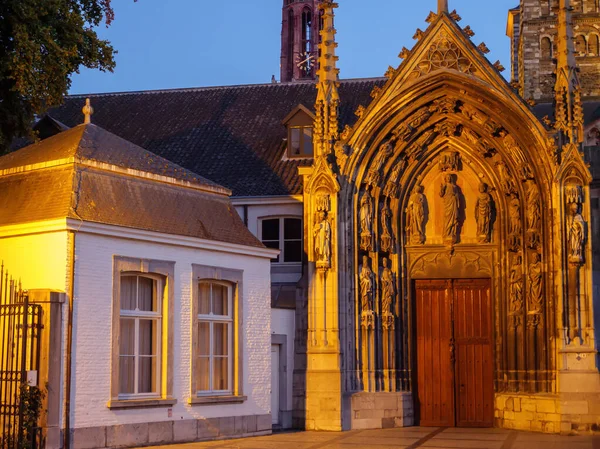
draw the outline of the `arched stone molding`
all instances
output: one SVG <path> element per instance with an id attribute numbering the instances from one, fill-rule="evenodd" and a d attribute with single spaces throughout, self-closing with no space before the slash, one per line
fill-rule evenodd
<path id="1" fill-rule="evenodd" d="M 427 77 L 427 88 L 393 96 L 365 122 L 359 122 L 360 136 L 348 138 L 360 149 L 351 153 L 343 169 L 345 183 L 340 193 L 345 215 L 353 222 L 354 238 L 350 242 L 355 250 L 347 255 L 350 266 L 359 267 L 366 256 L 375 280 L 379 279 L 382 258 L 391 259 L 391 266 L 398 279 L 398 293 L 395 310 L 396 328 L 409 329 L 411 321 L 412 258 L 425 253 L 442 261 L 444 255 L 462 254 L 468 248 L 481 259 L 483 252 L 498 254 L 495 271 L 487 273 L 495 285 L 496 347 L 496 371 L 498 391 L 551 391 L 554 387 L 554 379 L 548 368 L 555 365 L 550 337 L 555 310 L 544 303 L 553 282 L 548 237 L 552 232 L 550 223 L 553 146 L 541 124 L 535 132 L 514 121 L 514 116 L 524 115 L 523 120 L 530 119 L 518 103 L 515 111 L 506 111 L 506 99 L 501 109 L 495 92 L 478 90 L 477 82 L 469 78 L 470 86 L 458 81 L 464 74 L 446 75 L 442 81 L 435 73 Z M 406 235 L 406 211 L 416 186 L 427 179 L 426 185 L 439 183 L 440 157 L 447 151 L 460 153 L 461 163 L 449 171 L 455 176 L 469 173 L 470 215 L 477 181 L 488 184 L 495 206 L 494 236 L 491 243 L 478 244 L 475 238 L 449 246 L 440 238 L 415 244 Z M 377 223 L 382 208 L 392 209 L 393 237 L 397 243 L 394 251 L 382 251 L 378 227 L 372 228 L 374 245 L 362 246 L 358 233 L 361 229 L 360 207 L 366 191 L 372 200 L 372 223 Z M 397 334 L 397 389 L 410 389 L 411 343 L 403 332 Z M 373 391 L 389 388 L 380 373 L 379 353 L 362 378 L 362 388 Z M 513 271 L 519 273 L 523 304 L 515 310 L 508 295 L 511 291 L 510 276 Z M 465 272 L 450 265 L 444 267 L 443 277 L 464 276 Z M 355 317 L 361 316 L 358 277 L 355 273 Z M 511 235 L 510 210 L 517 211 L 519 225 L 515 235 Z M 358 348 L 365 346 L 357 318 L 355 336 Z M 536 198 L 536 215 L 529 219 L 528 211 L 530 198 Z M 357 353 L 357 371 L 363 370 L 365 360 Z M 532 283 L 536 285 L 535 301 L 528 301 Z M 375 309 L 374 326 L 378 330 L 382 319 Z M 533 220 L 537 227 L 530 237 L 528 223 Z M 379 352 L 376 338 L 370 345 Z M 532 269 L 536 273 L 533 278 L 527 275 Z M 432 195 L 429 191 L 426 196 L 428 201 Z M 516 237 L 514 244 L 509 237 Z"/>

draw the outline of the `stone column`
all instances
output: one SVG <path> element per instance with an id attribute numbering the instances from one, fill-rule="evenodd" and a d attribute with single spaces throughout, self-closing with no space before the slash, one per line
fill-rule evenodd
<path id="1" fill-rule="evenodd" d="M 61 396 L 62 386 L 61 382 L 62 362 L 62 311 L 65 300 L 65 293 L 42 289 L 29 291 L 30 304 L 38 304 L 42 306 L 42 320 L 40 364 L 40 370 L 38 374 L 38 386 L 45 394 L 40 424 L 43 430 L 46 441 L 45 449 L 59 449 L 62 443 L 61 432 L 61 421 L 62 411 Z"/>

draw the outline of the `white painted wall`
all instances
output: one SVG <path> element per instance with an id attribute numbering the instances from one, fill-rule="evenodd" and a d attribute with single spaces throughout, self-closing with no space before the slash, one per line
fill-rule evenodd
<path id="1" fill-rule="evenodd" d="M 287 354 L 281 354 L 281 357 L 285 356 L 287 361 L 287 384 L 286 389 L 287 403 L 287 407 L 284 411 L 293 409 L 292 403 L 293 383 L 294 357 L 295 322 L 295 310 L 283 309 L 271 309 L 271 334 L 287 335 Z"/>
<path id="2" fill-rule="evenodd" d="M 269 260 L 263 258 L 141 241 L 79 233 L 76 238 L 74 333 L 74 384 L 72 400 L 73 414 L 72 426 L 76 428 L 172 420 L 265 414 L 270 412 L 270 361 L 271 339 L 269 330 L 271 326 Z M 112 287 L 114 255 L 175 262 L 174 347 L 174 396 L 178 402 L 172 409 L 171 419 L 166 407 L 145 409 L 109 410 L 106 405 L 110 398 Z M 191 374 L 191 307 L 192 263 L 243 270 L 243 327 L 241 341 L 243 345 L 243 393 L 249 398 L 242 404 L 220 405 L 188 405 Z"/>

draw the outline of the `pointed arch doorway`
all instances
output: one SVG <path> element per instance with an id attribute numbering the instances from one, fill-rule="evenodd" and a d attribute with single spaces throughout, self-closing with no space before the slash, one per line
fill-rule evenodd
<path id="1" fill-rule="evenodd" d="M 490 279 L 446 279 L 442 280 L 414 280 L 417 380 L 416 399 L 417 411 L 421 426 L 493 427 L 494 417 L 494 393 L 493 326 L 493 310 Z"/>

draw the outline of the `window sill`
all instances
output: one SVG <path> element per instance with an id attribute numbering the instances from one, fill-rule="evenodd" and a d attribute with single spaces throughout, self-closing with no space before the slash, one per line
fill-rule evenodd
<path id="1" fill-rule="evenodd" d="M 228 395 L 226 396 L 216 396 L 196 397 L 190 398 L 188 402 L 191 405 L 200 405 L 223 404 L 239 404 L 244 402 L 247 400 L 247 396 L 236 396 Z"/>
<path id="2" fill-rule="evenodd" d="M 178 400 L 171 398 L 165 399 L 142 399 L 120 400 L 112 400 L 108 402 L 107 407 L 112 410 L 126 409 L 141 408 L 164 407 L 172 406 L 176 404 Z"/>

